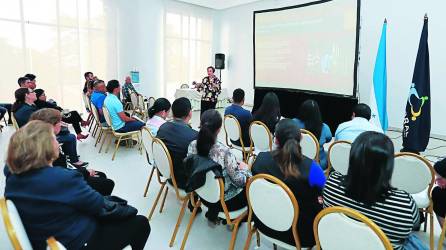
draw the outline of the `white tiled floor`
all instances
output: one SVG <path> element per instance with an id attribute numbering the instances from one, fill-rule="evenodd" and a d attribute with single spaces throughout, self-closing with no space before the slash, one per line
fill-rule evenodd
<path id="1" fill-rule="evenodd" d="M 94 147 L 94 140 L 90 137 L 85 141 L 78 144 L 78 150 L 82 160 L 90 162 L 89 168 L 95 169 L 105 172 L 109 178 L 113 179 L 116 185 L 113 194 L 128 200 L 130 204 L 134 206 L 138 209 L 140 214 L 147 215 L 159 189 L 159 185 L 155 179 L 152 180 L 147 197 L 143 197 L 143 192 L 150 170 L 143 155 L 138 154 L 136 149 L 121 148 L 118 153 L 115 161 L 111 161 L 111 153 L 97 153 L 98 149 Z M 152 229 L 151 234 L 146 245 L 146 249 L 179 249 L 187 223 L 190 217 L 190 212 L 186 212 L 173 248 L 169 248 L 168 244 L 179 212 L 180 205 L 176 200 L 174 193 L 169 191 L 166 201 L 165 209 L 161 214 L 156 210 L 150 223 Z M 210 228 L 203 214 L 198 215 L 194 223 L 185 249 L 203 250 L 212 249 L 227 249 L 230 240 L 231 232 L 223 225 Z M 0 165 L 3 166 L 8 142 L 10 136 L 13 132 L 13 127 L 7 127 L 0 135 Z M 436 149 L 427 151 L 426 155 L 434 155 L 440 157 L 446 155 L 446 142 L 431 139 L 428 149 L 429 148 L 441 147 Z M 247 229 L 246 225 L 242 225 L 239 231 L 235 249 L 243 249 L 247 234 Z M 397 151 L 401 144 L 401 138 L 396 138 L 401 134 L 390 131 L 389 136 L 393 139 Z M 255 248 L 254 239 L 250 249 L 272 249 L 272 244 L 262 240 L 261 248 Z M 435 219 L 435 243 L 437 244 L 438 238 L 441 230 Z M 198 125 L 199 112 L 195 112 L 192 123 L 195 129 Z M 0 189 L 3 195 L 5 182 L 5 178 L 1 174 L 0 181 Z M 428 234 L 420 231 L 419 236 L 428 244 Z M 223 139 L 223 131 L 218 138 Z M 436 160 L 436 157 L 428 157 L 432 160 Z M 5 245 L 0 242 L 0 246 Z"/>

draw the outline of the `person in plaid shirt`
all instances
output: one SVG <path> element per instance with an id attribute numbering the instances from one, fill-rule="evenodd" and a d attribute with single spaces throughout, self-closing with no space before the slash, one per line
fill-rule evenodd
<path id="1" fill-rule="evenodd" d="M 137 93 L 137 92 L 134 87 L 131 81 L 131 80 L 130 76 L 126 76 L 125 81 L 125 83 L 122 87 L 123 95 L 124 99 L 128 102 L 131 102 L 130 91 Z"/>

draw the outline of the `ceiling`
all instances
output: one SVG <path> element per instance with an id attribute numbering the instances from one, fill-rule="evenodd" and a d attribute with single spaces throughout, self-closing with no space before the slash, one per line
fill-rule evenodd
<path id="1" fill-rule="evenodd" d="M 237 6 L 245 4 L 255 2 L 260 0 L 177 0 L 179 1 L 197 5 L 214 9 L 220 10 Z"/>

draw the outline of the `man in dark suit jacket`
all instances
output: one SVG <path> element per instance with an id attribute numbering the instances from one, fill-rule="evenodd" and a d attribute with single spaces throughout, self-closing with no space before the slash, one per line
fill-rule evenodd
<path id="1" fill-rule="evenodd" d="M 172 105 L 173 120 L 165 123 L 159 128 L 157 135 L 165 144 L 168 149 L 173 161 L 173 167 L 175 179 L 179 188 L 184 189 L 187 181 L 187 177 L 183 161 L 187 154 L 189 144 L 198 137 L 198 132 L 192 129 L 189 124 L 188 124 L 192 117 L 191 102 L 186 98 L 182 97 L 175 100 Z"/>

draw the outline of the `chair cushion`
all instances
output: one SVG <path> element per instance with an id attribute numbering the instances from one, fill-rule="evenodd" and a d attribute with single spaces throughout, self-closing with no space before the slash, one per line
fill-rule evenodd
<path id="1" fill-rule="evenodd" d="M 428 195 L 427 188 L 426 190 L 416 194 L 412 194 L 412 196 L 416 203 L 419 209 L 420 208 L 425 208 L 429 207 L 430 203 L 430 200 Z"/>
<path id="2" fill-rule="evenodd" d="M 289 249 L 294 249 L 292 250 L 296 249 L 296 246 L 290 245 L 279 240 L 272 238 L 268 236 L 266 236 L 266 235 L 259 231 L 259 233 L 260 233 L 262 237 L 266 238 L 266 239 L 274 244 L 275 244 L 280 247 L 282 248 Z"/>

